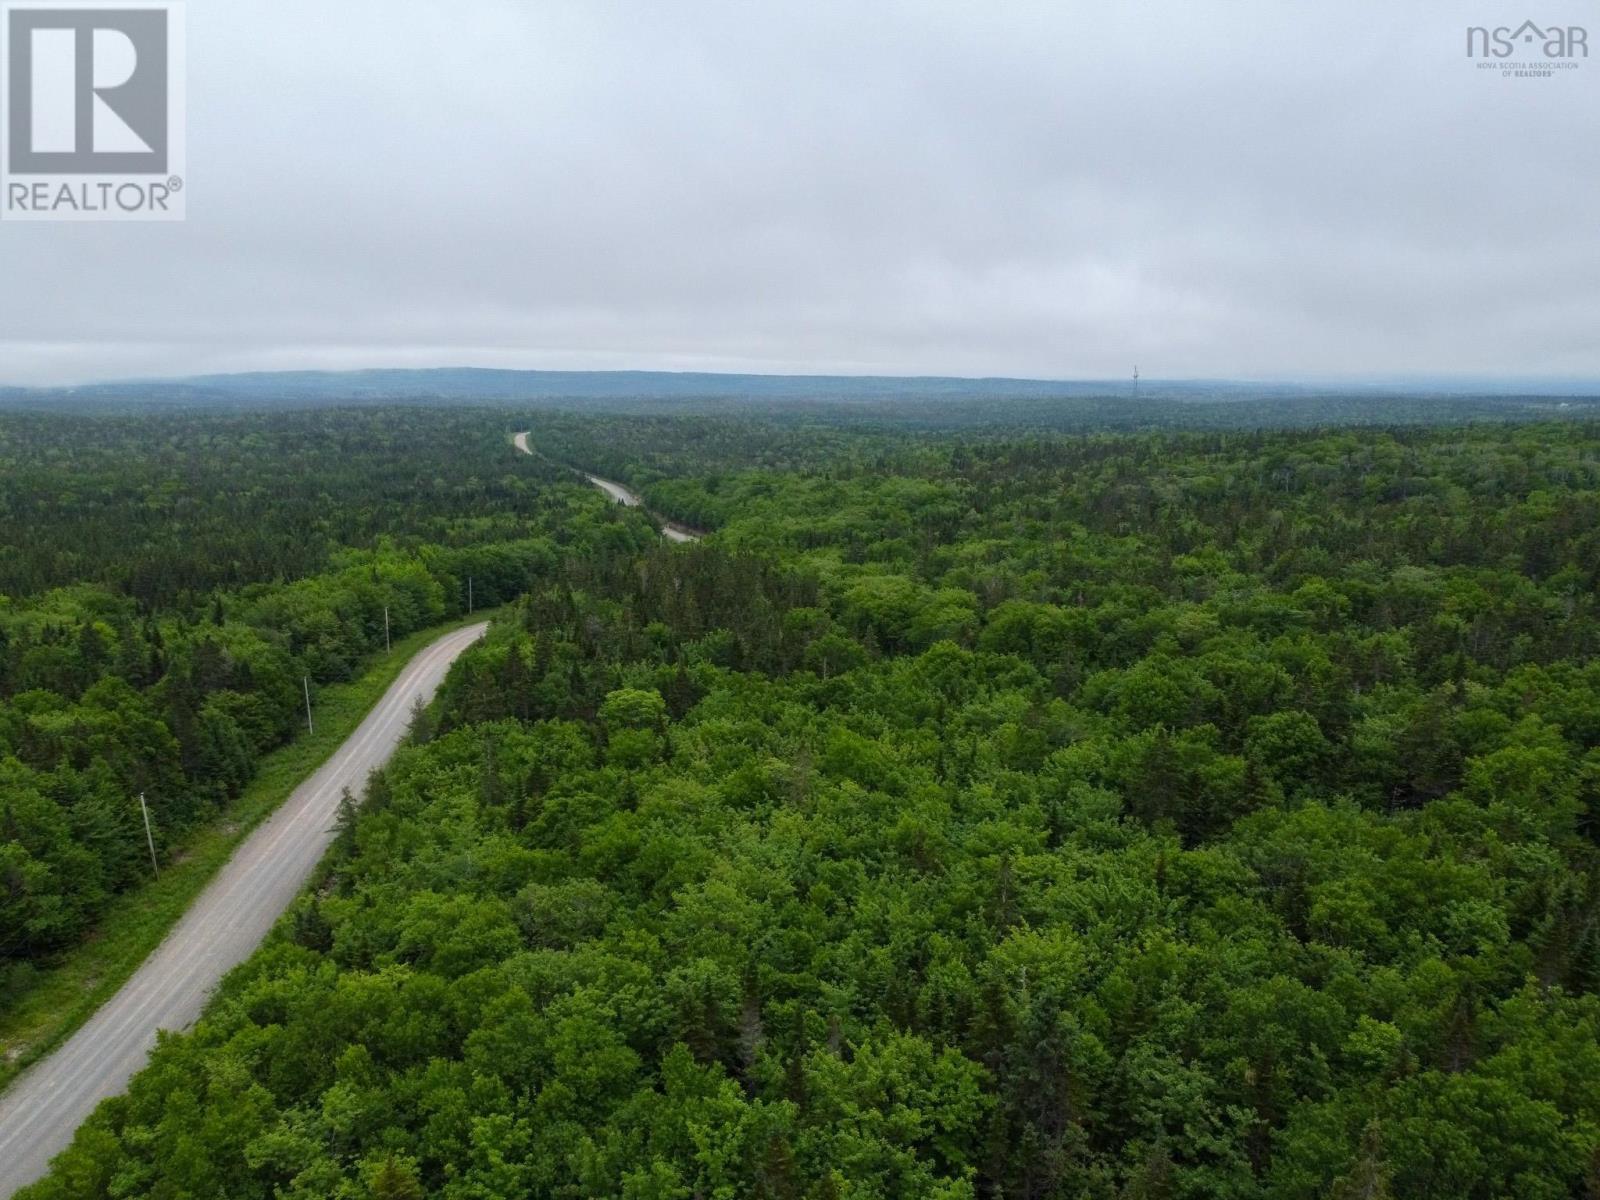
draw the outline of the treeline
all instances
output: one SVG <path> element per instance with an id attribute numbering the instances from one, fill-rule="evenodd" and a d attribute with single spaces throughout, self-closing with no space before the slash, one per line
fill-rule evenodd
<path id="1" fill-rule="evenodd" d="M 190 1036 L 165 1041 L 127 1095 L 107 1103 L 30 1197 L 914 1196 L 1567 1198 L 1600 1183 L 1600 691 L 1592 507 L 1600 496 L 1600 439 L 1592 428 L 1034 441 L 909 447 L 899 472 L 736 473 L 659 484 L 721 528 L 702 546 L 559 553 L 509 619 L 457 665 L 421 738 L 376 779 L 321 879 Z"/>

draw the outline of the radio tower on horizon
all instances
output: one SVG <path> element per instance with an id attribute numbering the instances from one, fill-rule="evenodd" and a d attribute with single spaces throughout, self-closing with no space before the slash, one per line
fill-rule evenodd
<path id="1" fill-rule="evenodd" d="M 1135 364 L 1132 377 L 1133 385 L 1133 395 L 1136 400 L 1139 394 L 1139 383 L 1140 375 L 1138 366 Z"/>

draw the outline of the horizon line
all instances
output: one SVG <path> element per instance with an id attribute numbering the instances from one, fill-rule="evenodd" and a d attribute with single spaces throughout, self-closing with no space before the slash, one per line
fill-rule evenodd
<path id="1" fill-rule="evenodd" d="M 293 367 L 169 375 L 110 376 L 56 384 L 16 384 L 0 381 L 0 392 L 62 392 L 123 386 L 190 385 L 211 381 L 298 376 L 353 377 L 378 374 L 421 375 L 456 372 L 508 375 L 597 377 L 622 375 L 724 379 L 905 381 L 912 382 L 1019 383 L 1033 385 L 1241 385 L 1255 387 L 1288 386 L 1348 386 L 1369 387 L 1468 384 L 1566 386 L 1600 387 L 1600 375 L 1489 373 L 1458 373 L 1442 370 L 1387 373 L 1318 373 L 1274 375 L 1153 375 L 1143 372 L 1118 376 L 1081 375 L 967 374 L 933 372 L 902 373 L 878 371 L 772 371 L 652 368 L 648 367 L 576 368 L 480 366 L 468 363 L 449 363 L 430 366 Z"/>

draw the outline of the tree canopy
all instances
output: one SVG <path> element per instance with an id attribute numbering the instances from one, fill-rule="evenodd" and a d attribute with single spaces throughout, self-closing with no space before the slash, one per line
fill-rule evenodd
<path id="1" fill-rule="evenodd" d="M 318 880 L 188 1034 L 165 1038 L 126 1095 L 107 1101 L 29 1198 L 629 1196 L 633 1197 L 1573 1197 L 1600 1185 L 1600 428 L 1584 425 L 962 438 L 840 427 L 785 465 L 738 463 L 739 425 L 708 443 L 714 422 L 534 416 L 538 523 L 503 543 L 510 614 L 451 671 L 432 719 L 372 784 Z M 337 637 L 324 650 L 316 597 L 361 626 L 360 579 L 450 610 L 456 556 L 488 549 L 357 549 L 311 581 L 222 596 L 223 622 L 154 617 L 164 654 L 155 677 L 86 672 L 85 661 L 146 662 L 153 637 L 123 650 L 117 594 L 45 592 L 0 623 L 31 665 L 0 716 L 9 806 L 0 879 L 65 876 L 100 843 L 68 823 L 45 768 L 101 779 L 112 754 L 188 781 L 195 747 L 222 773 L 232 728 L 282 730 L 268 689 L 258 718 L 205 643 L 254 663 L 264 690 L 305 661 L 338 670 Z M 553 467 L 604 443 L 610 459 L 591 464 L 642 489 L 656 510 L 715 532 L 695 546 L 663 546 L 643 516 L 606 508 Z M 206 737 L 172 719 L 174 660 Z M 46 641 L 52 604 L 78 615 Z M 47 905 L 28 919 L 63 929 Z"/>

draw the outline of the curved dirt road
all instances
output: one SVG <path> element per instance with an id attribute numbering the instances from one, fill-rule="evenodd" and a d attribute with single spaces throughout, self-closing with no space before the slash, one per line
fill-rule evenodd
<path id="1" fill-rule="evenodd" d="M 612 500 L 627 507 L 642 507 L 642 498 L 623 485 L 580 470 L 586 479 L 607 494 Z M 657 518 L 661 523 L 662 536 L 673 542 L 682 543 L 696 541 L 702 536 L 683 526 Z M 513 435 L 513 444 L 522 453 L 532 456 L 533 452 L 528 442 L 529 432 L 520 432 Z"/>
<path id="2" fill-rule="evenodd" d="M 386 761 L 405 733 L 415 697 L 430 700 L 453 661 L 484 634 L 486 621 L 446 634 L 416 655 L 346 742 L 245 840 L 158 948 L 112 998 L 60 1048 L 25 1073 L 0 1098 L 0 1198 L 43 1175 L 51 1158 L 67 1146 L 78 1126 L 103 1098 L 121 1092 L 154 1045 L 158 1029 L 178 1030 L 192 1023 L 222 975 L 249 955 L 301 889 L 332 840 L 341 791 L 346 786 L 359 795 L 369 773 Z"/>

